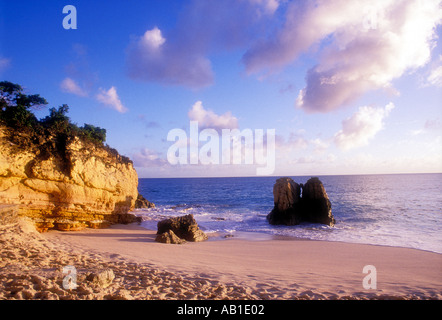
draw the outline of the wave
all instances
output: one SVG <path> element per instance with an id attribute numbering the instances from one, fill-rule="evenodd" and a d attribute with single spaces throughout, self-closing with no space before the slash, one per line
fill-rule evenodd
<path id="1" fill-rule="evenodd" d="M 442 174 L 427 175 L 385 175 L 363 176 L 330 176 L 320 177 L 332 203 L 332 211 L 337 222 L 334 227 L 305 223 L 295 226 L 273 226 L 268 223 L 266 217 L 273 207 L 273 198 L 272 191 L 275 177 L 249 178 L 140 179 L 139 190 L 148 199 L 156 204 L 156 208 L 135 210 L 135 213 L 143 218 L 142 226 L 156 231 L 156 223 L 166 217 L 193 214 L 200 227 L 207 232 L 233 233 L 238 232 L 252 232 L 286 236 L 306 239 L 350 242 L 413 248 L 442 253 L 442 193 Z M 306 178 L 295 178 L 294 180 L 302 181 Z M 160 192 L 151 193 L 152 189 Z"/>

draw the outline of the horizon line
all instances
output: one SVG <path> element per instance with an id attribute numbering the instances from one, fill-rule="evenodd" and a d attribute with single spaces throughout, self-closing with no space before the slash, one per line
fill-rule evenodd
<path id="1" fill-rule="evenodd" d="M 416 175 L 423 174 L 421 175 L 438 174 L 442 174 L 442 172 L 414 172 L 412 173 L 371 173 L 349 174 L 324 174 L 314 175 L 310 174 L 302 175 L 280 175 L 258 176 L 254 175 L 246 176 L 199 176 L 177 177 L 140 177 L 137 179 L 187 179 L 208 178 L 262 178 L 271 177 L 275 178 L 280 177 L 304 177 L 309 176 L 313 177 L 340 176 L 363 176 L 386 175 Z"/>

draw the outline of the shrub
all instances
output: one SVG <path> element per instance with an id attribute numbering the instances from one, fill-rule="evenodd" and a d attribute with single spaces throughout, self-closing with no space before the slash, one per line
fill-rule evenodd
<path id="1" fill-rule="evenodd" d="M 79 128 L 79 135 L 85 139 L 94 143 L 102 145 L 106 139 L 106 129 L 94 126 L 90 124 L 84 124 L 84 126 Z"/>

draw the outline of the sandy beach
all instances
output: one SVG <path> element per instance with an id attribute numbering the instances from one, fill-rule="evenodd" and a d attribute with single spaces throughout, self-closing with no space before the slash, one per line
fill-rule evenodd
<path id="1" fill-rule="evenodd" d="M 293 240 L 243 236 L 221 239 L 211 238 L 207 241 L 180 245 L 161 244 L 154 241 L 156 232 L 142 228 L 136 224 L 124 225 L 115 225 L 107 229 L 87 229 L 77 232 L 51 231 L 40 235 L 28 221 L 21 220 L 16 225 L 0 228 L 1 257 L 0 262 L 0 299 L 210 299 L 442 299 L 442 254 L 413 249 L 322 241 Z M 362 273 L 365 265 L 374 265 L 377 275 L 376 289 L 364 289 L 363 280 L 369 273 Z M 74 266 L 76 271 L 76 289 L 63 289 L 63 280 L 67 276 L 62 272 L 65 266 Z M 111 269 L 115 277 L 105 286 L 91 280 L 91 274 L 98 273 Z"/>

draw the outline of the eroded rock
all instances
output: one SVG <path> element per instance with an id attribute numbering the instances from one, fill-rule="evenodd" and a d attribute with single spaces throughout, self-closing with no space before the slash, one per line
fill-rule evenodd
<path id="1" fill-rule="evenodd" d="M 335 225 L 335 220 L 332 214 L 331 208 L 331 204 L 325 189 L 322 183 L 318 178 L 315 177 L 308 180 L 305 185 L 298 184 L 290 178 L 278 178 L 273 188 L 274 200 L 274 209 L 268 214 L 267 219 L 270 224 L 279 225 L 296 225 L 302 222 L 309 222 L 325 224 L 331 226 Z"/>
<path id="2" fill-rule="evenodd" d="M 7 225 L 16 223 L 18 220 L 18 218 L 19 206 L 15 205 L 1 205 L 0 203 L 0 226 L 5 226 Z"/>
<path id="3" fill-rule="evenodd" d="M 86 224 L 81 222 L 64 219 L 62 220 L 58 220 L 55 224 L 56 229 L 60 231 L 80 231 L 87 227 L 87 225 Z"/>
<path id="4" fill-rule="evenodd" d="M 290 178 L 285 177 L 277 179 L 273 189 L 274 201 L 274 208 L 267 218 L 270 224 L 279 225 L 277 224 L 290 225 L 294 225 L 299 224 L 302 220 L 300 206 L 300 196 L 301 190 L 300 186 Z"/>
<path id="5" fill-rule="evenodd" d="M 140 209 L 147 208 L 154 208 L 155 206 L 155 204 L 151 202 L 146 199 L 140 194 L 139 193 L 135 203 L 135 208 L 142 208 Z"/>
<path id="6" fill-rule="evenodd" d="M 111 285 L 113 280 L 115 279 L 115 275 L 112 269 L 106 269 L 99 272 L 89 274 L 86 279 L 87 280 L 98 286 L 102 288 L 106 288 Z"/>
<path id="7" fill-rule="evenodd" d="M 127 158 L 121 156 L 113 149 L 88 142 L 75 137 L 66 144 L 62 160 L 60 154 L 42 154 L 39 145 L 30 145 L 25 148 L 11 143 L 8 139 L 10 134 L 7 128 L 0 126 L 0 204 L 12 204 L 19 205 L 19 215 L 29 217 L 36 221 L 40 230 L 45 231 L 52 228 L 74 229 L 63 222 L 68 220 L 85 224 L 94 221 L 105 221 L 110 224 L 119 223 L 128 223 L 137 221 L 134 215 L 128 213 L 134 209 L 138 194 L 138 176 L 131 161 Z M 49 139 L 41 143 L 53 143 Z M 90 225 L 99 226 L 93 223 Z"/>
<path id="8" fill-rule="evenodd" d="M 199 228 L 197 223 L 192 214 L 179 217 L 175 217 L 159 221 L 157 225 L 158 229 L 157 234 L 158 235 L 171 231 L 179 238 L 188 241 L 192 242 L 196 242 L 203 241 L 208 239 L 207 235 Z"/>
<path id="9" fill-rule="evenodd" d="M 330 200 L 322 183 L 317 177 L 313 177 L 306 182 L 302 189 L 303 220 L 311 222 L 324 224 L 332 226 L 336 223 L 332 213 Z"/>
<path id="10" fill-rule="evenodd" d="M 168 230 L 168 231 L 158 234 L 157 235 L 155 241 L 162 243 L 171 244 L 182 244 L 186 243 L 186 240 L 179 238 L 172 230 Z"/>

